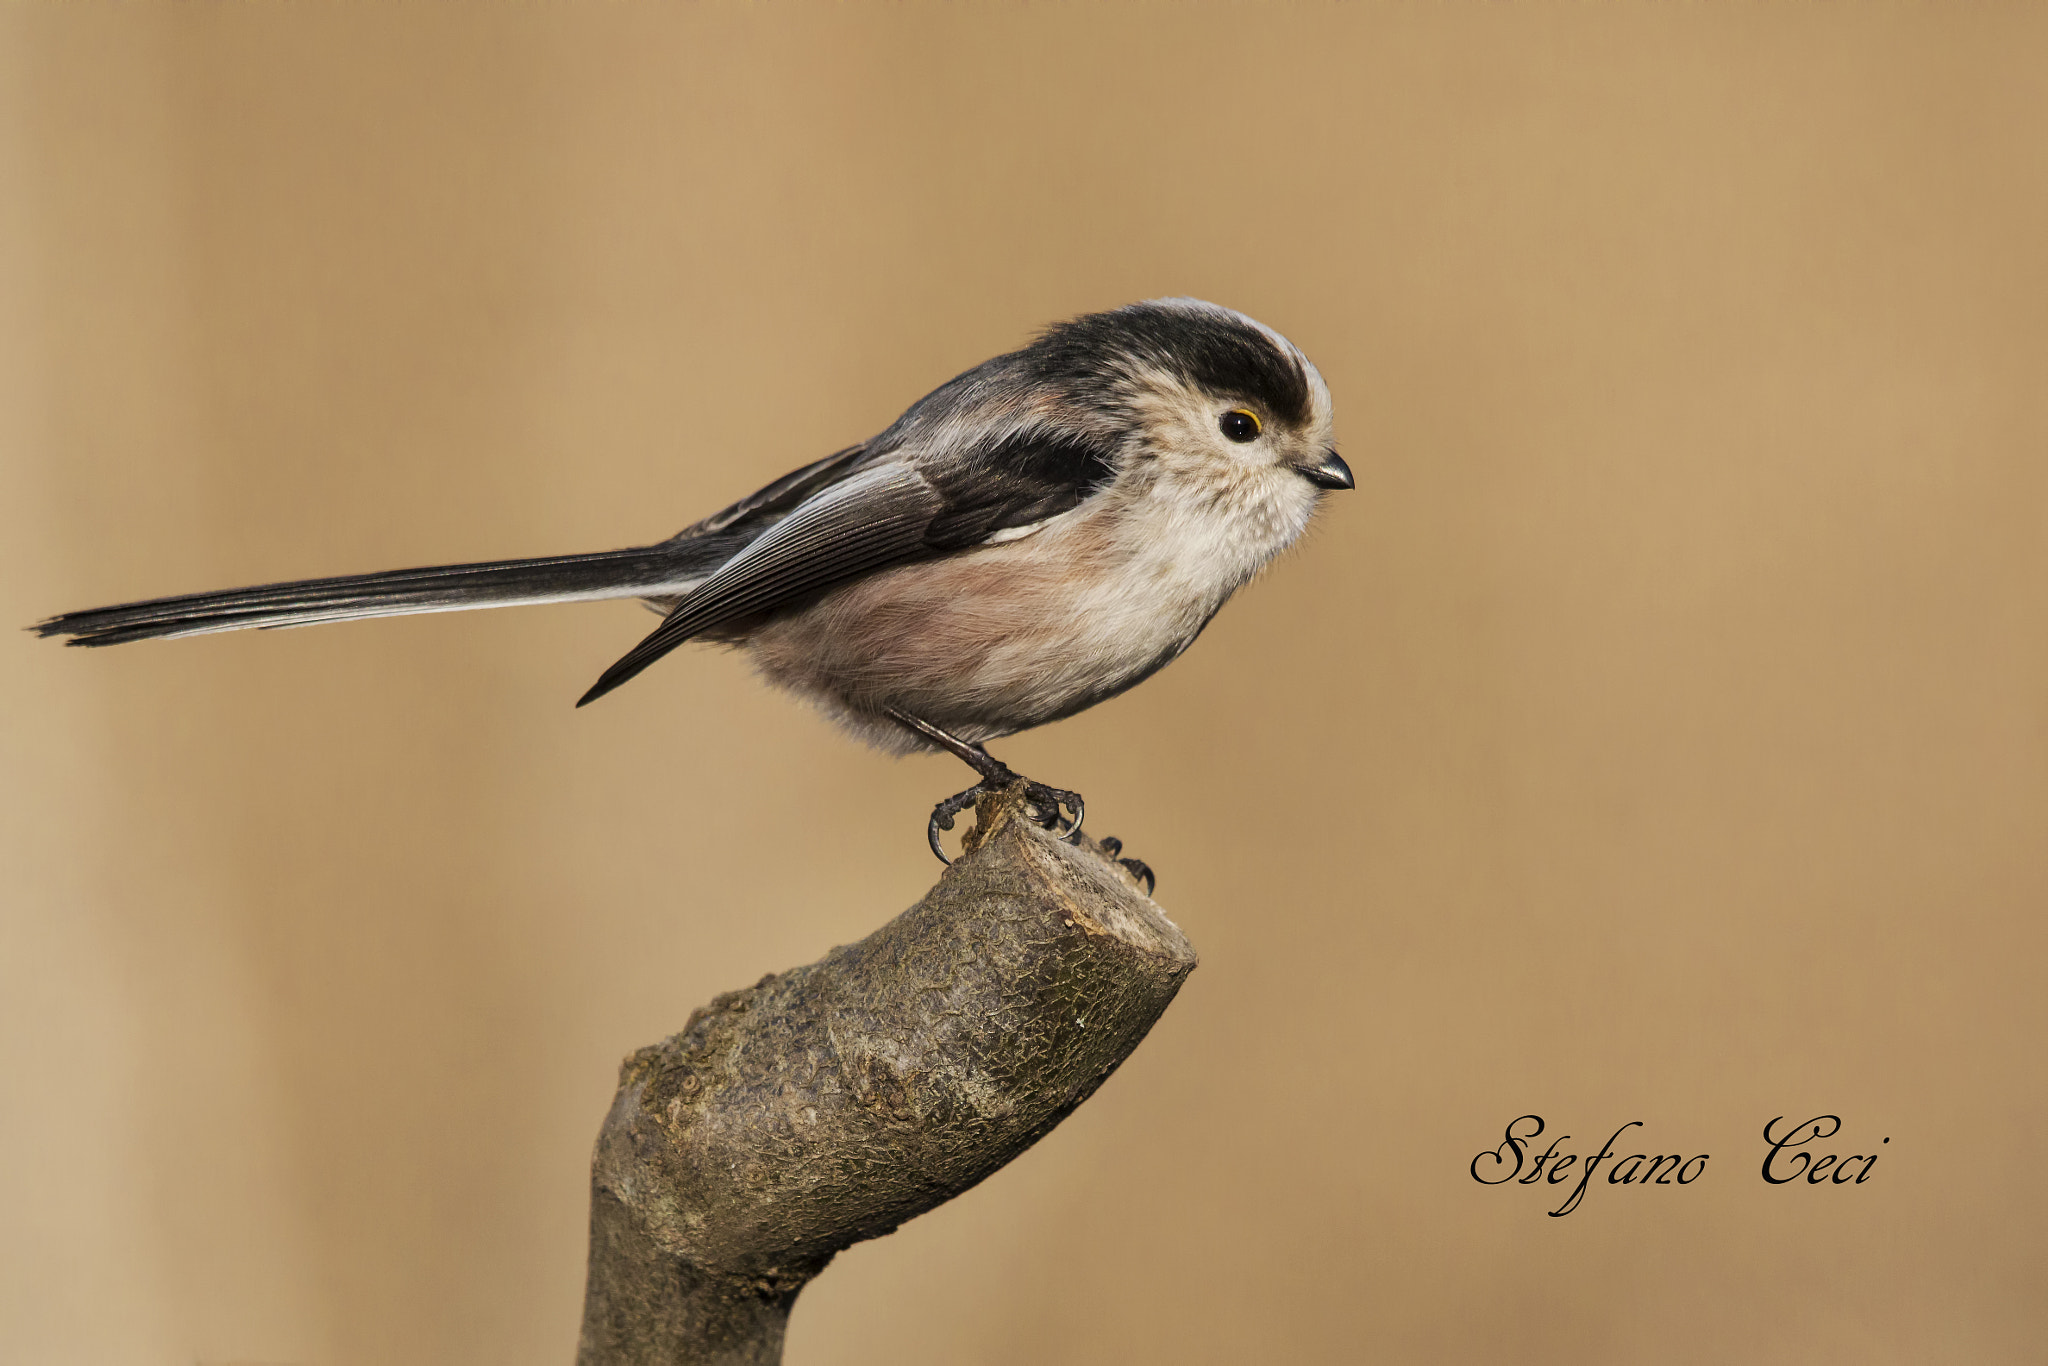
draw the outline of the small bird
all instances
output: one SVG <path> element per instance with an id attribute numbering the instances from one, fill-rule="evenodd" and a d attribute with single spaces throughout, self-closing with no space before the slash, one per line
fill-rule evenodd
<path id="1" fill-rule="evenodd" d="M 890 753 L 945 750 L 975 769 L 979 782 L 933 809 L 927 838 L 944 861 L 939 835 L 981 793 L 1019 780 L 984 743 L 1066 717 L 1129 689 L 1183 653 L 1230 596 L 1301 535 L 1324 491 L 1353 488 L 1353 475 L 1334 448 L 1330 394 L 1317 369 L 1283 336 L 1232 309 L 1179 297 L 1139 303 L 1053 325 L 1027 346 L 984 362 L 921 398 L 879 435 L 798 469 L 659 544 L 609 552 L 402 570 L 179 596 L 63 614 L 33 628 L 77 646 L 396 615 L 554 602 L 637 597 L 664 615 L 663 623 L 601 675 L 576 705 L 594 702 L 690 639 L 746 648 L 767 681 L 807 699 L 855 736 Z M 1025 780 L 1034 816 L 1076 838 L 1085 812 L 1079 794 Z"/>

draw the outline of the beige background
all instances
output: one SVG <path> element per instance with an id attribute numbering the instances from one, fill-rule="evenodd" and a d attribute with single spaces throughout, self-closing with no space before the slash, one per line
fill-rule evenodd
<path id="1" fill-rule="evenodd" d="M 1132 695 L 998 751 L 1024 770 L 1086 790 L 1092 824 L 1151 860 L 1204 965 L 1132 1064 L 1036 1152 L 949 1207 L 842 1257 L 798 1305 L 791 1363 L 2038 1361 L 2044 1313 L 2044 893 L 2048 893 L 2048 10 L 1992 7 L 701 8 L 697 7 L 13 6 L 1 16 L 0 621 L 148 595 L 319 574 L 642 543 L 883 424 L 924 390 L 1054 318 L 1168 292 L 1226 301 L 1287 332 L 1323 367 L 1359 486 L 1178 665 Z M 711 651 L 683 653 L 597 708 L 569 704 L 649 623 L 609 603 L 78 651 L 6 636 L 0 1026 L 0 1356 L 33 1363 L 545 1363 L 569 1359 L 581 1300 L 587 1154 L 621 1055 L 680 1026 L 693 1004 L 867 932 L 934 878 L 920 825 L 958 766 L 866 754 Z M 1542 1190 L 1478 1187 L 1466 1164 L 1529 1110 L 1584 1142 L 1641 1119 L 1650 1150 L 1712 1154 L 1687 1189 L 1600 1186 L 1565 1220 Z M 1892 1140 L 1862 1187 L 1764 1186 L 1763 1122 L 1833 1111 L 1845 1154 Z"/>

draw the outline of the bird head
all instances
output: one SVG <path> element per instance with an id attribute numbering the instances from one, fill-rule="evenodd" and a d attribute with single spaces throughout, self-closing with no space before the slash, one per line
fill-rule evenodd
<path id="1" fill-rule="evenodd" d="M 1333 416 L 1328 388 L 1314 365 L 1283 336 L 1241 313 L 1204 301 L 1180 298 L 1145 302 L 1056 324 L 1021 355 L 1069 411 L 1087 412 L 1120 429 L 1129 460 L 1155 463 L 1157 481 L 1222 487 L 1255 486 L 1270 495 L 1294 493 L 1312 502 L 1316 492 L 1354 487 L 1352 472 L 1334 449 Z"/>

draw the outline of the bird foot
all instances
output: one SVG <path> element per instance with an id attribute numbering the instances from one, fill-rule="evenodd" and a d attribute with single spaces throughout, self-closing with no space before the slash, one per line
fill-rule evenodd
<path id="1" fill-rule="evenodd" d="M 1044 828 L 1055 831 L 1070 843 L 1078 841 L 1085 814 L 1085 804 L 1080 794 L 1022 778 L 1024 803 L 1027 816 Z M 928 826 L 928 841 L 935 855 L 944 863 L 951 864 L 941 843 L 941 832 L 953 829 L 957 815 L 975 805 L 980 797 L 1019 782 L 1019 777 L 1005 767 L 985 777 L 974 786 L 945 799 L 934 807 Z"/>
<path id="2" fill-rule="evenodd" d="M 1156 887 L 1156 877 L 1152 869 L 1143 860 L 1121 857 L 1123 846 L 1121 840 L 1113 836 L 1104 836 L 1098 843 L 1103 853 L 1123 867 L 1135 877 L 1143 881 L 1147 896 L 1152 895 Z"/>

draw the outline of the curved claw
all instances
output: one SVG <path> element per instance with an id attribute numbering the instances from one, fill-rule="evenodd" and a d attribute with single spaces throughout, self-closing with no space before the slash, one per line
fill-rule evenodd
<path id="1" fill-rule="evenodd" d="M 1133 858 L 1120 858 L 1116 860 L 1134 876 L 1143 880 L 1147 897 L 1151 896 L 1156 888 L 1156 878 L 1149 866 L 1141 860 Z"/>
<path id="2" fill-rule="evenodd" d="M 1077 843 L 1085 816 L 1085 802 L 1079 793 L 1051 787 L 1033 782 L 1027 790 L 1027 799 L 1034 809 L 1033 815 L 1069 843 Z M 1073 812 L 1071 823 L 1066 823 L 1062 807 Z"/>
<path id="3" fill-rule="evenodd" d="M 943 850 L 940 832 L 953 829 L 957 815 L 969 807 L 985 789 L 981 783 L 943 800 L 934 807 L 928 826 L 928 842 L 935 855 L 942 863 L 950 866 L 951 861 Z"/>
<path id="4" fill-rule="evenodd" d="M 1085 804 L 1081 794 L 1033 782 L 1027 786 L 1026 797 L 1032 816 L 1070 843 L 1077 843 L 1085 816 Z M 944 852 L 940 832 L 953 830 L 957 815 L 972 806 L 981 795 L 1016 779 L 1005 769 L 998 779 L 990 779 L 945 799 L 935 806 L 928 824 L 928 844 L 942 863 L 949 865 L 952 861 Z M 1063 808 L 1072 812 L 1071 823 L 1066 823 Z"/>
<path id="5" fill-rule="evenodd" d="M 1085 802 L 1079 793 L 1061 793 L 1062 803 L 1073 812 L 1071 824 L 1059 834 L 1069 843 L 1078 843 L 1085 818 Z"/>

